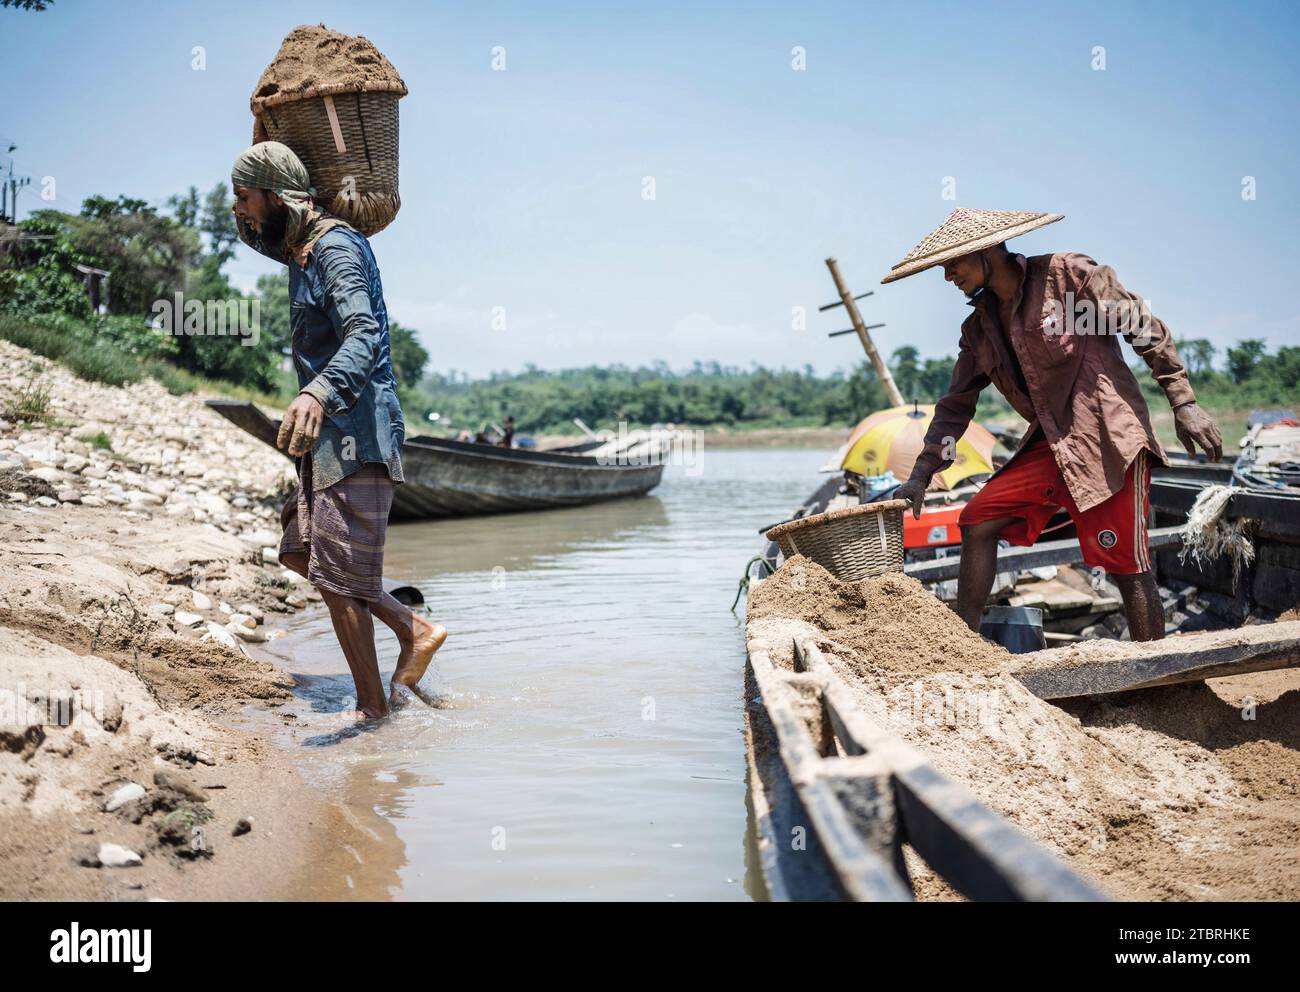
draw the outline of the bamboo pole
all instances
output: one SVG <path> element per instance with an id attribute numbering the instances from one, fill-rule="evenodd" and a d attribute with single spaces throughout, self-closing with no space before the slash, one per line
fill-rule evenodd
<path id="1" fill-rule="evenodd" d="M 902 406 L 905 402 L 886 364 L 876 348 L 863 321 L 851 292 L 847 287 L 834 257 L 825 259 L 846 311 L 868 356 L 872 363 L 889 399 L 891 406 Z"/>

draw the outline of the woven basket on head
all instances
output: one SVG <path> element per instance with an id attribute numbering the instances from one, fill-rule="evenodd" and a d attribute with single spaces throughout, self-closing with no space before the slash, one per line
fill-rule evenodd
<path id="1" fill-rule="evenodd" d="M 316 190 L 316 202 L 369 237 L 390 224 L 400 209 L 398 182 L 398 100 L 408 92 L 400 81 L 382 81 L 359 84 L 325 84 L 295 93 L 280 93 L 250 101 L 255 115 L 254 140 L 276 140 L 290 147 L 302 160 Z"/>
<path id="2" fill-rule="evenodd" d="M 767 532 L 767 537 L 777 542 L 787 559 L 798 553 L 811 559 L 842 580 L 855 581 L 892 571 L 902 571 L 904 560 L 903 510 L 912 504 L 904 500 L 891 500 L 836 509 L 780 524 Z"/>

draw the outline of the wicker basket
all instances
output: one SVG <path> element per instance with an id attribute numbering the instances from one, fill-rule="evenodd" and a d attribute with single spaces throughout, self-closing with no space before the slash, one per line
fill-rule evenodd
<path id="1" fill-rule="evenodd" d="M 398 182 L 398 101 L 408 90 L 399 80 L 356 85 L 325 84 L 293 94 L 276 94 L 250 101 L 255 115 L 254 140 L 275 140 L 287 145 L 301 158 L 315 187 L 319 204 L 369 237 L 389 225 L 400 210 Z"/>
<path id="2" fill-rule="evenodd" d="M 777 542 L 786 558 L 800 554 L 814 561 L 842 580 L 855 581 L 892 571 L 902 572 L 904 561 L 903 511 L 912 504 L 904 500 L 891 500 L 837 509 L 783 523 L 767 531 L 767 537 Z"/>

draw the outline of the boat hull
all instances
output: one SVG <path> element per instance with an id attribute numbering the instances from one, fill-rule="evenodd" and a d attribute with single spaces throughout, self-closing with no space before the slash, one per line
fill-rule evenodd
<path id="1" fill-rule="evenodd" d="M 412 437 L 403 444 L 402 457 L 405 483 L 396 487 L 390 518 L 397 521 L 562 508 L 645 495 L 660 483 L 664 465 L 659 457 L 644 464 L 609 462 L 584 454 L 511 449 L 426 437 Z M 251 403 L 242 401 L 208 400 L 207 406 L 267 445 L 275 447 L 279 424 Z"/>
<path id="2" fill-rule="evenodd" d="M 396 488 L 392 512 L 393 519 L 413 519 L 549 509 L 645 495 L 660 483 L 664 465 L 605 465 L 590 457 L 490 448 L 485 446 L 415 437 L 403 446 L 402 454 L 406 483 Z"/>

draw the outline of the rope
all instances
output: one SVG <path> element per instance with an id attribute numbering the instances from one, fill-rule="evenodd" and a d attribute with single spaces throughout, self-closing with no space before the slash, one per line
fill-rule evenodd
<path id="1" fill-rule="evenodd" d="M 750 571 L 754 564 L 761 563 L 770 576 L 774 571 L 772 563 L 765 555 L 757 555 L 750 559 L 745 565 L 739 584 L 736 596 L 731 605 L 730 611 L 734 612 L 742 594 L 747 594 L 750 582 Z"/>

